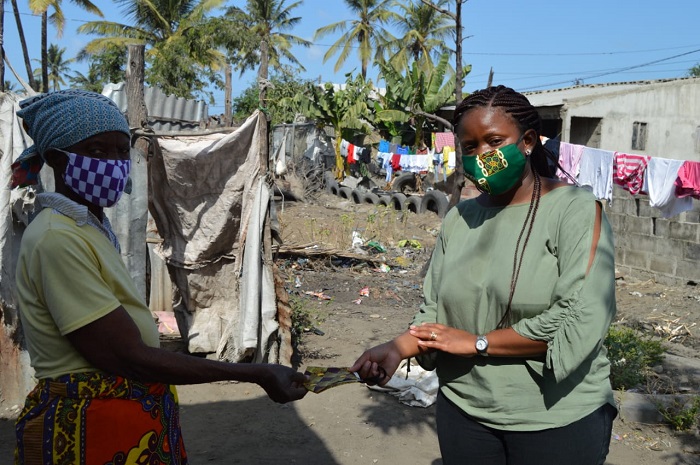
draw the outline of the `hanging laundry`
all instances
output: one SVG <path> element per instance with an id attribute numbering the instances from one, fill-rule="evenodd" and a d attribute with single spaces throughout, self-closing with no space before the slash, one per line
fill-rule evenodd
<path id="1" fill-rule="evenodd" d="M 350 143 L 347 141 L 343 139 L 341 142 L 340 151 L 341 156 L 345 158 L 347 158 L 348 152 L 348 147 Z"/>
<path id="2" fill-rule="evenodd" d="M 400 164 L 401 154 L 395 153 L 393 153 L 392 156 L 391 160 L 391 164 L 393 171 L 398 171 L 402 168 L 400 168 Z"/>
<path id="3" fill-rule="evenodd" d="M 638 194 L 642 189 L 644 181 L 644 175 L 649 161 L 651 157 L 645 155 L 627 154 L 616 152 L 614 154 L 613 177 L 613 182 L 627 190 L 634 195 Z"/>
<path id="4" fill-rule="evenodd" d="M 398 146 L 395 152 L 394 153 L 401 155 L 406 155 L 410 153 L 409 147 L 407 146 Z"/>
<path id="5" fill-rule="evenodd" d="M 560 146 L 561 142 L 557 139 L 550 138 L 543 142 L 544 147 L 547 149 L 558 159 L 560 158 Z"/>
<path id="6" fill-rule="evenodd" d="M 677 215 L 685 211 L 692 209 L 692 196 L 680 198 L 675 196 L 676 185 L 675 183 L 679 175 L 680 169 L 685 162 L 682 160 L 675 160 L 653 157 L 648 162 L 647 173 L 644 180 L 643 192 L 648 194 L 650 205 L 660 210 L 664 217 L 667 218 Z"/>
<path id="7" fill-rule="evenodd" d="M 675 193 L 677 197 L 681 198 L 690 196 L 696 199 L 700 199 L 700 162 L 690 161 L 685 161 L 679 170 L 677 179 L 674 184 L 676 185 Z"/>
<path id="8" fill-rule="evenodd" d="M 359 161 L 363 163 L 368 164 L 371 162 L 371 152 L 370 148 L 366 147 L 356 147 L 356 157 Z M 359 156 L 357 152 L 357 151 L 359 150 Z"/>
<path id="9" fill-rule="evenodd" d="M 348 163 L 350 164 L 354 164 L 356 163 L 355 152 L 354 154 L 355 148 L 354 144 L 349 143 L 347 149 L 347 155 Z"/>
<path id="10" fill-rule="evenodd" d="M 385 140 L 380 140 L 378 147 L 378 152 L 389 152 L 390 150 L 390 145 L 389 141 Z"/>
<path id="11" fill-rule="evenodd" d="M 578 180 L 582 187 L 587 187 L 599 199 L 604 199 L 611 203 L 612 199 L 613 184 L 612 181 L 613 159 L 613 152 L 588 147 L 584 147 L 580 163 Z"/>
<path id="12" fill-rule="evenodd" d="M 559 157 L 558 159 L 561 169 L 558 168 L 556 174 L 559 179 L 570 184 L 575 184 L 573 180 L 566 176 L 565 172 L 572 176 L 576 180 L 579 175 L 581 158 L 585 147 L 577 144 L 572 144 L 565 142 L 561 142 L 559 145 Z"/>
<path id="13" fill-rule="evenodd" d="M 435 143 L 434 147 L 436 151 L 443 151 L 444 146 L 455 148 L 454 135 L 452 132 L 440 132 L 435 134 Z"/>

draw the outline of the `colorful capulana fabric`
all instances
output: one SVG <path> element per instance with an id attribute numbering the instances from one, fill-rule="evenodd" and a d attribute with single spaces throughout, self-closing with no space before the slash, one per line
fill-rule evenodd
<path id="1" fill-rule="evenodd" d="M 98 373 L 79 373 L 66 375 L 53 379 L 42 379 L 28 397 L 16 424 L 17 446 L 15 452 L 15 463 L 26 465 L 69 465 L 116 464 L 183 465 L 188 463 L 180 429 L 177 395 L 174 386 L 157 383 L 143 383 Z"/>
<path id="2" fill-rule="evenodd" d="M 74 89 L 69 89 L 37 95 L 19 102 L 20 110 L 16 113 L 23 121 L 27 134 L 34 140 L 34 145 L 25 150 L 12 165 L 12 187 L 31 185 L 37 183 L 37 175 L 43 164 L 43 154 L 50 148 L 64 149 L 95 135 L 105 132 L 116 131 L 130 135 L 128 123 L 116 104 L 110 99 L 98 93 Z"/>

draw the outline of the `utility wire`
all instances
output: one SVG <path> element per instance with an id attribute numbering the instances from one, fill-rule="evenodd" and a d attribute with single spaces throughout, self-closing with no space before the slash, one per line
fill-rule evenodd
<path id="1" fill-rule="evenodd" d="M 637 65 L 630 66 L 606 72 L 591 75 L 584 77 L 571 80 L 560 81 L 536 86 L 524 89 L 520 91 L 538 90 L 542 88 L 557 85 L 588 80 L 604 76 L 618 73 L 652 65 L 658 63 L 699 52 L 700 52 L 700 49 L 696 49 L 691 51 L 669 57 L 656 60 Z"/>

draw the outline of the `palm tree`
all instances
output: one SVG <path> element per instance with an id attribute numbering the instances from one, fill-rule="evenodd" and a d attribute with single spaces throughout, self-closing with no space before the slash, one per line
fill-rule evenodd
<path id="1" fill-rule="evenodd" d="M 248 31 L 258 40 L 250 42 L 243 50 L 236 51 L 239 55 L 237 59 L 241 74 L 246 70 L 258 65 L 258 80 L 262 82 L 267 80 L 269 65 L 279 71 L 284 71 L 280 58 L 284 58 L 298 68 L 305 70 L 303 66 L 291 52 L 292 45 L 310 46 L 310 42 L 299 37 L 281 32 L 289 30 L 299 23 L 301 17 L 291 17 L 291 11 L 300 5 L 302 1 L 295 2 L 290 5 L 285 5 L 286 0 L 247 0 L 245 11 L 237 7 L 228 8 L 227 16 L 236 22 L 242 21 Z M 265 97 L 265 91 L 261 89 L 260 95 L 261 105 Z"/>
<path id="2" fill-rule="evenodd" d="M 63 55 L 65 52 L 66 48 L 59 48 L 56 44 L 51 44 L 48 50 L 47 57 L 48 78 L 51 89 L 54 91 L 60 90 L 60 85 L 65 85 L 63 78 L 70 71 L 69 64 L 75 61 L 74 59 L 63 60 Z"/>
<path id="3" fill-rule="evenodd" d="M 434 8 L 416 0 L 409 3 L 401 2 L 395 0 L 394 5 L 403 10 L 394 17 L 393 23 L 402 35 L 392 45 L 396 51 L 391 60 L 396 67 L 402 69 L 407 68 L 411 60 L 422 61 L 432 66 L 432 58 L 437 58 L 450 49 L 445 44 L 447 38 L 453 33 L 453 26 L 445 15 L 440 13 Z M 441 8 L 445 6 L 449 0 L 439 0 L 434 3 Z"/>
<path id="4" fill-rule="evenodd" d="M 96 21 L 85 23 L 78 28 L 78 32 L 102 36 L 91 41 L 81 50 L 81 55 L 90 56 L 101 53 L 111 47 L 125 47 L 132 44 L 146 45 L 146 58 L 150 65 L 148 69 L 146 78 L 149 84 L 159 86 L 164 92 L 187 98 L 191 98 L 195 92 L 201 92 L 210 82 L 216 82 L 216 71 L 224 65 L 224 56 L 214 48 L 214 37 L 215 29 L 207 15 L 221 6 L 224 0 L 115 0 L 122 8 L 123 15 L 130 19 L 131 25 L 107 21 Z"/>
<path id="5" fill-rule="evenodd" d="M 34 79 L 25 36 L 18 6 L 17 0 L 11 0 L 14 15 L 20 42 L 22 48 L 24 61 L 28 77 L 30 87 L 35 90 L 39 89 Z"/>
<path id="6" fill-rule="evenodd" d="M 383 61 L 386 44 L 394 40 L 393 36 L 383 27 L 396 15 L 389 10 L 392 0 L 344 0 L 351 11 L 357 15 L 359 19 L 341 21 L 319 28 L 314 35 L 314 40 L 321 38 L 339 31 L 343 34 L 328 50 L 324 56 L 324 63 L 332 56 L 339 52 L 339 56 L 334 68 L 334 72 L 338 72 L 349 56 L 354 44 L 357 44 L 362 70 L 362 78 L 366 79 L 369 61 L 373 58 L 378 61 Z"/>
<path id="7" fill-rule="evenodd" d="M 48 64 L 47 31 L 47 25 L 49 20 L 53 24 L 57 31 L 57 36 L 61 38 L 65 24 L 65 18 L 61 6 L 61 0 L 29 0 L 30 9 L 36 14 L 41 14 L 41 65 L 42 91 L 47 92 L 49 87 Z M 103 17 L 102 11 L 89 0 L 71 0 L 74 4 L 87 11 Z M 53 13 L 49 18 L 48 14 L 49 8 L 53 8 Z"/>

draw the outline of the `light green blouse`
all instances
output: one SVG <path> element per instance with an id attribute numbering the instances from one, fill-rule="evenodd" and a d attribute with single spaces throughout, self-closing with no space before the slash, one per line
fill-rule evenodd
<path id="1" fill-rule="evenodd" d="M 502 430 L 531 431 L 563 426 L 582 418 L 606 403 L 615 405 L 609 380 L 609 364 L 603 342 L 609 326 L 615 314 L 614 248 L 611 228 L 604 214 L 595 259 L 587 275 L 596 210 L 594 195 L 575 186 L 563 186 L 542 196 L 532 231 L 525 252 L 512 304 L 513 330 L 526 338 L 548 342 L 547 354 L 537 359 L 474 356 L 467 358 L 440 352 L 418 359 L 428 369 L 435 363 L 443 394 L 471 416 L 484 425 Z M 424 285 L 425 300 L 413 323 L 436 322 L 478 334 L 485 334 L 495 329 L 507 306 L 516 243 L 529 207 L 529 203 L 504 207 L 483 207 L 473 199 L 462 202 L 445 217 Z"/>

